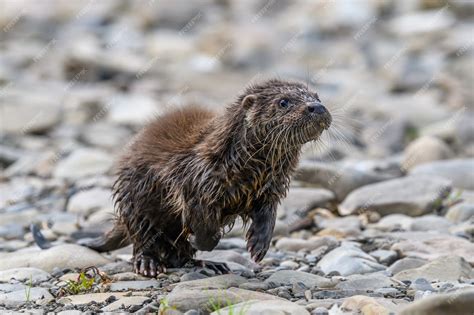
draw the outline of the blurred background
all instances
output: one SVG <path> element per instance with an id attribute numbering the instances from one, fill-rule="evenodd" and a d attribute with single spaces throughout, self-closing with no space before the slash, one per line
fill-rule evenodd
<path id="1" fill-rule="evenodd" d="M 306 159 L 348 164 L 360 169 L 384 169 L 399 175 L 419 162 L 458 157 L 471 157 L 474 153 L 473 110 L 473 26 L 474 2 L 425 0 L 405 1 L 358 0 L 340 1 L 217 1 L 111 1 L 14 1 L 2 0 L 0 14 L 0 88 L 1 128 L 0 165 L 2 169 L 0 205 L 6 223 L 8 214 L 15 220 L 57 210 L 69 223 L 68 214 L 63 212 L 71 196 L 85 187 L 110 187 L 113 161 L 134 133 L 155 116 L 175 106 L 199 104 L 220 110 L 237 96 L 247 85 L 273 77 L 300 80 L 315 88 L 336 117 L 330 137 L 311 147 L 305 155 Z M 102 200 L 108 200 L 107 191 L 99 190 L 96 195 Z M 22 235 L 23 225 L 12 230 Z M 412 148 L 405 149 L 413 140 Z"/>
<path id="2" fill-rule="evenodd" d="M 62 235 L 99 221 L 111 210 L 109 189 L 113 179 L 112 164 L 131 136 L 149 120 L 172 107 L 195 103 L 220 109 L 233 100 L 249 84 L 273 77 L 301 80 L 315 88 L 323 101 L 337 116 L 331 136 L 322 143 L 314 145 L 305 154 L 305 159 L 350 165 L 358 169 L 383 170 L 399 176 L 420 162 L 461 157 L 472 157 L 474 153 L 473 111 L 473 1 L 412 0 L 407 1 L 359 0 L 337 1 L 234 1 L 216 0 L 192 1 L 119 1 L 115 0 L 53 1 L 15 1 L 1 0 L 0 5 L 0 86 L 1 130 L 0 165 L 2 172 L 0 187 L 0 238 L 18 241 L 2 243 L 5 251 L 28 245 L 28 235 L 24 238 L 25 228 L 30 221 L 54 218 L 56 235 Z M 91 188 L 86 195 L 71 205 L 71 198 L 80 191 Z"/>
<path id="3" fill-rule="evenodd" d="M 358 296 L 353 304 L 349 298 L 357 292 L 378 298 L 391 311 L 436 292 L 456 292 L 444 299 L 447 313 L 462 306 L 454 300 L 462 287 L 472 288 L 474 273 L 474 133 L 474 0 L 239 0 L 165 1 L 81 0 L 0 0 L 0 272 L 0 309 L 21 306 L 34 278 L 33 299 L 53 300 L 64 295 L 65 280 L 79 278 L 74 268 L 105 265 L 100 270 L 115 276 L 114 280 L 144 280 L 130 272 L 131 247 L 104 256 L 70 242 L 105 231 L 113 214 L 111 187 L 114 180 L 113 164 L 133 135 L 155 116 L 175 107 L 196 104 L 221 110 L 249 85 L 272 77 L 303 81 L 315 89 L 335 120 L 323 139 L 306 148 L 288 196 L 279 207 L 273 243 L 262 264 L 264 272 L 257 274 L 260 279 L 291 269 L 295 277 L 282 274 L 281 281 L 288 287 L 248 286 L 305 305 L 308 310 L 324 307 L 363 308 Z M 251 277 L 258 266 L 249 260 L 242 231 L 234 229 L 207 258 L 231 263 L 233 270 Z M 176 269 L 152 282 L 156 290 L 132 303 L 136 310 L 151 296 L 155 304 L 171 290 L 170 283 L 211 276 Z M 112 300 L 90 295 L 83 310 L 115 310 L 122 307 L 122 299 L 106 307 Z M 324 291 L 310 281 L 311 290 L 294 281 L 308 281 L 317 274 L 337 283 L 341 274 L 349 280 Z M 36 246 L 28 226 L 35 222 L 55 247 L 42 251 Z M 148 292 L 149 281 L 125 282 L 115 283 L 115 291 L 127 290 Z M 169 297 L 169 304 L 198 301 L 195 291 L 184 297 L 176 290 Z M 472 290 L 463 307 L 472 314 Z M 61 311 L 63 306 L 49 302 L 48 311 Z M 202 307 L 194 304 L 182 307 L 182 311 Z M 429 302 L 437 308 L 437 296 Z M 34 267 L 39 269 L 12 269 L 20 267 Z"/>

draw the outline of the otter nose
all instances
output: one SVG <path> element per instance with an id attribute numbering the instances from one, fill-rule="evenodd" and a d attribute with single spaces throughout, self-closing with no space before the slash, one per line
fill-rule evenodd
<path id="1" fill-rule="evenodd" d="M 327 113 L 327 109 L 321 104 L 317 102 L 313 102 L 315 103 L 309 103 L 307 106 L 307 110 L 311 113 L 317 114 L 319 115 Z"/>

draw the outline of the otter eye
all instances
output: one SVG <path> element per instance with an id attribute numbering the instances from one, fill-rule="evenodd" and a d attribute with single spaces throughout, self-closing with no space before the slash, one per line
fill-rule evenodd
<path id="1" fill-rule="evenodd" d="M 281 99 L 279 103 L 280 106 L 284 108 L 287 108 L 289 104 L 289 101 L 286 99 Z"/>

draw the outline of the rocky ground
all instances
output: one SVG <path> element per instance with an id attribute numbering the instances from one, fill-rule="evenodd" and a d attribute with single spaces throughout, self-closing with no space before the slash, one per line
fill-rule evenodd
<path id="1" fill-rule="evenodd" d="M 429 314 L 474 314 L 474 225 L 473 2 L 428 0 L 400 1 L 351 0 L 347 1 L 175 1 L 0 1 L 0 106 L 1 110 L 0 179 L 0 312 L 12 312 L 78 314 L 82 312 L 160 312 L 168 314 Z M 110 197 L 114 160 L 128 141 L 148 120 L 172 107 L 194 103 L 221 109 L 248 84 L 273 76 L 302 80 L 315 87 L 335 118 L 332 130 L 318 143 L 307 147 L 287 198 L 281 204 L 271 248 L 260 266 L 249 260 L 240 223 L 227 235 L 213 252 L 199 253 L 202 258 L 226 262 L 234 273 L 220 276 L 207 269 L 176 269 L 148 280 L 131 272 L 129 247 L 104 255 L 74 244 L 78 240 L 107 230 L 113 209 Z M 35 223 L 55 246 L 42 251 L 33 243 L 29 225 Z"/>

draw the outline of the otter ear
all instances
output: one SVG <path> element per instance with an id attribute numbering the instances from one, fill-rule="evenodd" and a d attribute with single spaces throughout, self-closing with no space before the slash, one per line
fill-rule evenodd
<path id="1" fill-rule="evenodd" d="M 242 104 L 243 108 L 247 110 L 254 104 L 257 99 L 258 98 L 254 95 L 250 94 L 251 95 L 248 95 L 243 99 Z"/>

